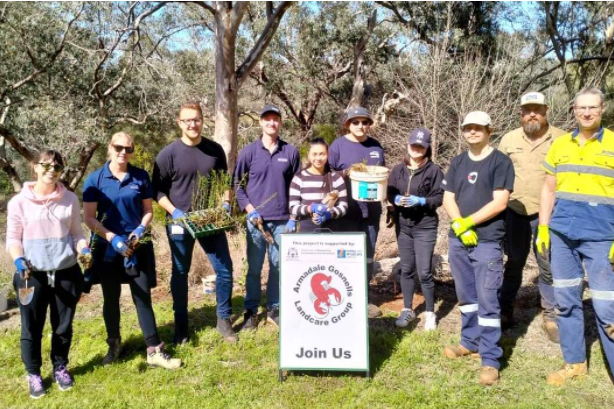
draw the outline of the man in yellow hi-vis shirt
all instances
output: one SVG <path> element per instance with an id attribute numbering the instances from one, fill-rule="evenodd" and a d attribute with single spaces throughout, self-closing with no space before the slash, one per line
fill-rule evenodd
<path id="1" fill-rule="evenodd" d="M 598 89 L 582 89 L 574 99 L 574 111 L 578 126 L 576 130 L 555 140 L 542 166 L 547 173 L 540 199 L 539 222 L 536 244 L 541 255 L 547 257 L 548 249 L 551 244 L 551 263 L 555 298 L 559 312 L 558 322 L 560 335 L 560 341 L 565 363 L 563 369 L 548 374 L 547 382 L 552 385 L 561 385 L 573 378 L 587 373 L 582 296 L 584 272 L 583 264 L 587 274 L 601 342 L 610 367 L 614 366 L 614 273 L 612 265 L 614 257 L 614 132 L 601 127 L 602 115 L 605 109 L 604 96 Z"/>

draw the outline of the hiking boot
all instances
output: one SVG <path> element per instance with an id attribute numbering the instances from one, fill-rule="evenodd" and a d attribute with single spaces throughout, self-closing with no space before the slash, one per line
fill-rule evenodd
<path id="1" fill-rule="evenodd" d="M 54 370 L 53 375 L 53 379 L 57 384 L 61 391 L 66 391 L 71 389 L 74 385 L 74 381 L 72 377 L 68 371 L 65 366 L 60 366 Z"/>
<path id="2" fill-rule="evenodd" d="M 432 331 L 436 329 L 437 327 L 437 318 L 435 313 L 427 311 L 425 317 L 425 322 L 424 327 L 425 331 Z"/>
<path id="3" fill-rule="evenodd" d="M 226 319 L 218 318 L 216 327 L 217 331 L 221 334 L 224 340 L 231 343 L 234 343 L 238 341 L 237 335 L 233 329 L 231 324 L 230 319 Z"/>
<path id="4" fill-rule="evenodd" d="M 498 382 L 500 378 L 499 375 L 499 370 L 493 367 L 487 366 L 482 366 L 480 370 L 480 384 L 485 385 L 492 385 Z"/>
<path id="5" fill-rule="evenodd" d="M 368 318 L 377 318 L 383 315 L 380 309 L 376 305 L 369 303 L 368 306 Z"/>
<path id="6" fill-rule="evenodd" d="M 446 346 L 444 349 L 444 355 L 449 358 L 454 359 L 467 356 L 475 357 L 479 357 L 479 355 L 476 351 L 472 351 L 459 344 L 455 346 Z"/>
<path id="7" fill-rule="evenodd" d="M 147 347 L 147 364 L 151 366 L 158 366 L 167 369 L 178 369 L 181 365 L 181 360 L 177 358 L 173 358 L 165 351 L 163 342 L 161 344 L 155 347 Z"/>
<path id="8" fill-rule="evenodd" d="M 109 347 L 106 355 L 102 361 L 102 365 L 108 365 L 118 360 L 120 356 L 121 352 L 121 338 L 113 339 L 110 338 L 106 340 Z"/>
<path id="9" fill-rule="evenodd" d="M 277 328 L 279 328 L 279 307 L 273 307 L 272 309 L 267 312 L 267 322 L 269 322 L 273 324 Z"/>
<path id="10" fill-rule="evenodd" d="M 40 375 L 30 374 L 26 377 L 28 384 L 30 397 L 34 399 L 38 399 L 42 397 L 47 393 L 44 386 L 42 377 Z"/>
<path id="11" fill-rule="evenodd" d="M 564 364 L 563 368 L 557 371 L 552 372 L 547 375 L 547 384 L 557 386 L 562 386 L 565 382 L 576 377 L 580 377 L 587 374 L 587 363 L 585 360 L 584 362 L 575 364 Z"/>
<path id="12" fill-rule="evenodd" d="M 398 327 L 407 327 L 409 323 L 413 321 L 416 317 L 416 316 L 415 312 L 411 309 L 404 308 L 401 312 L 397 320 L 395 321 L 395 325 Z"/>
<path id="13" fill-rule="evenodd" d="M 257 330 L 258 326 L 258 315 L 256 311 L 256 313 L 251 311 L 246 311 L 244 314 L 244 321 L 241 330 L 244 331 L 253 331 Z"/>
<path id="14" fill-rule="evenodd" d="M 544 320 L 542 326 L 542 328 L 550 340 L 554 343 L 560 343 L 559 332 L 558 326 L 556 322 L 551 320 Z"/>

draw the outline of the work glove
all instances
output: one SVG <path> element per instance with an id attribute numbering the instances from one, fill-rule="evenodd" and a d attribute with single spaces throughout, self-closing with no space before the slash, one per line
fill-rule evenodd
<path id="1" fill-rule="evenodd" d="M 408 201 L 408 207 L 421 206 L 427 205 L 426 204 L 426 200 L 424 197 L 420 197 L 412 195 L 410 195 Z"/>
<path id="2" fill-rule="evenodd" d="M 463 218 L 457 218 L 452 220 L 451 227 L 457 237 L 460 237 L 461 235 L 475 226 L 475 224 L 471 216 Z"/>
<path id="3" fill-rule="evenodd" d="M 128 245 L 121 236 L 117 235 L 115 235 L 111 241 L 111 244 L 114 250 L 118 253 L 125 257 L 126 256 L 129 249 L 130 249 Z"/>
<path id="4" fill-rule="evenodd" d="M 14 264 L 17 270 L 17 272 L 22 280 L 26 280 L 30 278 L 30 268 L 27 261 L 24 257 L 17 257 L 19 258 L 15 259 Z"/>
<path id="5" fill-rule="evenodd" d="M 287 223 L 285 227 L 285 232 L 288 233 L 292 233 L 296 231 L 296 224 L 297 224 L 296 220 L 292 219 L 290 219 Z"/>
<path id="6" fill-rule="evenodd" d="M 473 230 L 467 230 L 467 231 L 459 236 L 459 238 L 465 247 L 473 247 L 477 246 L 478 242 L 478 238 L 477 233 Z"/>
<path id="7" fill-rule="evenodd" d="M 609 252 L 609 261 L 613 266 L 614 269 L 614 242 Z"/>
<path id="8" fill-rule="evenodd" d="M 129 240 L 133 240 L 133 236 L 137 241 L 142 237 L 146 230 L 146 227 L 141 224 L 135 229 L 132 232 L 129 236 Z"/>
<path id="9" fill-rule="evenodd" d="M 316 217 L 314 223 L 317 225 L 321 225 L 328 221 L 332 219 L 332 213 L 327 210 L 321 213 L 316 213 Z"/>
<path id="10" fill-rule="evenodd" d="M 226 213 L 230 216 L 231 214 L 231 204 L 229 202 L 225 201 L 222 205 L 222 206 Z"/>
<path id="11" fill-rule="evenodd" d="M 175 208 L 172 213 L 172 220 L 176 220 L 185 217 L 185 213 L 181 210 L 177 208 Z"/>
<path id="12" fill-rule="evenodd" d="M 254 209 L 254 210 L 250 212 L 247 216 L 248 221 L 252 224 L 252 225 L 257 227 L 258 220 L 260 220 L 262 223 L 262 218 L 259 214 L 257 210 Z"/>
<path id="13" fill-rule="evenodd" d="M 550 249 L 550 242 L 549 227 L 546 225 L 538 225 L 537 230 L 536 247 L 539 254 L 544 261 L 549 261 Z M 610 256 L 612 255 L 612 251 L 610 251 Z"/>
<path id="14" fill-rule="evenodd" d="M 83 270 L 87 270 L 91 268 L 93 262 L 93 258 L 89 247 L 84 247 L 81 251 L 77 258 L 78 262 L 82 264 Z"/>
<path id="15" fill-rule="evenodd" d="M 396 195 L 394 200 L 394 204 L 398 206 L 404 207 L 408 207 L 409 205 L 409 201 L 410 197 L 406 196 L 398 195 Z"/>
<path id="16" fill-rule="evenodd" d="M 312 214 L 321 214 L 326 211 L 328 210 L 327 206 L 321 203 L 314 203 L 310 205 L 310 210 Z"/>

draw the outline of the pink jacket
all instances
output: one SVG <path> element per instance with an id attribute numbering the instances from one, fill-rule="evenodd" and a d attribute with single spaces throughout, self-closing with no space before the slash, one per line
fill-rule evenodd
<path id="1" fill-rule="evenodd" d="M 35 182 L 26 182 L 21 192 L 11 199 L 8 204 L 6 244 L 7 251 L 11 246 L 23 247 L 25 258 L 31 262 L 35 271 L 51 271 L 60 270 L 71 267 L 76 263 L 76 243 L 84 238 L 81 222 L 79 201 L 76 195 L 65 188 L 61 183 L 57 183 L 55 191 L 48 196 L 37 197 L 33 190 Z"/>

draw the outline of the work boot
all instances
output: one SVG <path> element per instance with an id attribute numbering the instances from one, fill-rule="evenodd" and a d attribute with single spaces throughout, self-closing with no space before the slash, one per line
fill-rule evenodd
<path id="1" fill-rule="evenodd" d="M 151 366 L 158 366 L 167 369 L 178 369 L 181 365 L 181 360 L 177 358 L 172 358 L 170 354 L 165 351 L 163 343 L 155 347 L 147 347 L 147 364 Z"/>
<path id="2" fill-rule="evenodd" d="M 377 318 L 383 315 L 381 311 L 380 308 L 373 304 L 369 303 L 368 306 L 368 318 Z"/>
<path id="3" fill-rule="evenodd" d="M 583 376 L 587 374 L 587 363 L 585 360 L 584 362 L 575 364 L 564 364 L 563 368 L 557 371 L 552 372 L 547 375 L 547 384 L 557 386 L 562 386 L 565 382 L 576 377 Z"/>
<path id="4" fill-rule="evenodd" d="M 449 358 L 454 359 L 463 357 L 468 356 L 475 357 L 479 357 L 479 355 L 476 351 L 472 351 L 467 349 L 462 345 L 460 344 L 455 346 L 446 346 L 444 349 L 444 355 Z"/>
<path id="5" fill-rule="evenodd" d="M 231 324 L 230 319 L 226 319 L 218 318 L 216 327 L 217 331 L 221 334 L 224 340 L 230 343 L 234 343 L 238 341 L 237 335 L 233 329 Z"/>
<path id="6" fill-rule="evenodd" d="M 38 399 L 44 396 L 46 392 L 44 385 L 43 380 L 40 374 L 30 374 L 26 377 L 28 384 L 30 397 L 34 399 Z"/>
<path id="7" fill-rule="evenodd" d="M 244 321 L 242 326 L 241 331 L 256 331 L 258 327 L 258 316 L 257 312 L 252 312 L 251 310 L 249 311 L 245 311 L 244 316 Z"/>
<path id="8" fill-rule="evenodd" d="M 492 385 L 498 382 L 500 378 L 498 369 L 490 366 L 482 366 L 480 370 L 480 384 L 485 385 Z"/>
<path id="9" fill-rule="evenodd" d="M 560 343 L 559 332 L 558 326 L 556 322 L 551 320 L 544 319 L 543 321 L 542 328 L 552 343 Z"/>
<path id="10" fill-rule="evenodd" d="M 54 370 L 53 375 L 53 380 L 57 383 L 60 390 L 65 391 L 70 390 L 74 385 L 74 381 L 72 377 L 68 371 L 65 366 L 60 366 Z"/>
<path id="11" fill-rule="evenodd" d="M 279 307 L 273 307 L 272 309 L 267 312 L 267 322 L 271 323 L 277 328 L 279 328 Z"/>
<path id="12" fill-rule="evenodd" d="M 104 365 L 108 365 L 118 360 L 120 356 L 121 352 L 121 338 L 114 339 L 108 338 L 107 341 L 108 346 L 108 351 L 105 357 L 103 358 L 102 363 Z"/>

